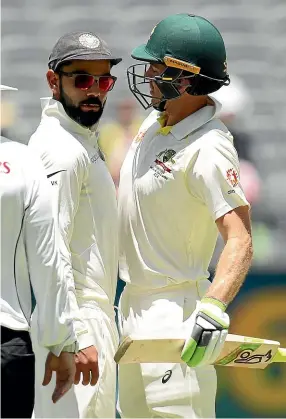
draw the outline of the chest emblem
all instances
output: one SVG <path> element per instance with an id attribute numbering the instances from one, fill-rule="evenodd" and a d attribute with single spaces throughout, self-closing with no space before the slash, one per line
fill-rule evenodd
<path id="1" fill-rule="evenodd" d="M 167 173 L 171 173 L 172 171 L 172 166 L 175 162 L 174 158 L 173 160 L 173 155 L 174 157 L 176 153 L 174 150 L 170 149 L 164 149 L 166 150 L 160 152 L 156 157 L 155 161 L 152 165 L 151 167 L 154 171 L 156 177 L 162 176 L 163 178 L 167 179 L 167 177 L 163 175 L 167 172 Z"/>

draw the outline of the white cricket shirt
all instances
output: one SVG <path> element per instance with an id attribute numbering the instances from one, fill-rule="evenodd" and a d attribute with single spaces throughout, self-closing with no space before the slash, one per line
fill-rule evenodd
<path id="1" fill-rule="evenodd" d="M 29 144 L 41 157 L 48 177 L 53 187 L 54 206 L 59 218 L 59 224 L 66 247 L 62 249 L 63 256 L 66 261 L 67 274 L 74 285 L 79 305 L 96 304 L 112 313 L 116 289 L 118 268 L 118 217 L 115 187 L 106 165 L 102 158 L 97 144 L 98 134 L 95 126 L 90 129 L 83 127 L 68 117 L 60 103 L 50 98 L 42 99 L 43 109 L 41 123 L 31 138 Z M 84 337 L 84 343 L 80 338 L 80 348 L 88 346 L 90 342 Z"/>
<path id="2" fill-rule="evenodd" d="M 153 111 L 143 123 L 127 155 L 122 167 L 119 190 L 120 248 L 120 275 L 123 280 L 141 288 L 151 289 L 209 277 L 208 267 L 215 247 L 218 231 L 214 221 L 236 207 L 248 205 L 239 181 L 239 166 L 237 153 L 233 145 L 233 137 L 226 127 L 216 117 L 220 104 L 214 100 L 214 106 L 207 106 L 203 108 L 171 127 L 161 127 L 159 112 Z"/>
<path id="3" fill-rule="evenodd" d="M 14 330 L 28 331 L 30 327 L 30 320 L 33 306 L 32 297 L 32 289 L 36 300 L 39 315 L 37 324 L 39 344 L 49 348 L 58 356 L 64 346 L 76 341 L 75 329 L 73 319 L 76 315 L 72 310 L 73 292 L 69 291 L 66 283 L 63 279 L 63 270 L 60 261 L 59 245 L 56 234 L 51 199 L 51 189 L 43 168 L 40 159 L 31 152 L 26 145 L 20 144 L 1 137 L 0 152 L 0 187 L 1 211 L 1 325 Z"/>

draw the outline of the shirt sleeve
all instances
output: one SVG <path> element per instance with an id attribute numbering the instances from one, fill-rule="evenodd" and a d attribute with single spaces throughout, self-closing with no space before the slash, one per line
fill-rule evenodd
<path id="1" fill-rule="evenodd" d="M 83 153 L 78 153 L 73 155 L 71 154 L 62 161 L 62 170 L 57 170 L 51 166 L 47 174 L 51 181 L 57 183 L 53 188 L 53 197 L 55 216 L 58 220 L 59 229 L 61 237 L 60 244 L 61 255 L 64 266 L 65 278 L 69 288 L 74 291 L 73 300 L 73 305 L 75 313 L 80 313 L 75 293 L 75 288 L 74 279 L 71 256 L 70 242 L 72 237 L 74 225 L 74 221 L 78 208 L 82 190 L 88 171 L 88 162 Z M 87 326 L 84 325 L 84 320 L 76 323 L 77 332 L 79 344 L 79 349 L 83 349 L 94 344 L 92 335 L 88 333 Z M 50 177 L 54 172 L 55 175 Z"/>
<path id="2" fill-rule="evenodd" d="M 208 209 L 213 219 L 216 220 L 237 207 L 249 205 L 244 193 L 240 182 L 239 165 L 238 157 L 235 149 L 232 144 L 224 144 L 227 140 L 217 144 L 207 143 L 209 139 L 206 139 L 206 144 L 197 151 L 189 163 L 185 173 L 186 175 L 187 186 L 191 194 L 203 203 Z"/>
<path id="3" fill-rule="evenodd" d="M 25 171 L 27 190 L 25 200 L 24 235 L 25 245 L 31 284 L 36 300 L 38 311 L 38 334 L 39 344 L 46 347 L 58 356 L 64 347 L 78 341 L 77 340 L 74 317 L 74 312 L 72 308 L 72 300 L 74 294 L 64 279 L 63 270 L 59 249 L 58 237 L 53 214 L 51 196 L 51 187 L 46 177 L 45 172 L 40 160 L 29 154 L 30 159 L 25 159 L 26 163 L 29 164 L 29 172 Z"/>

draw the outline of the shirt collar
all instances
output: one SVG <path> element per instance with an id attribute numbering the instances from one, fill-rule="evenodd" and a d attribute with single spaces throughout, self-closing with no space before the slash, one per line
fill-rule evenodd
<path id="1" fill-rule="evenodd" d="M 98 127 L 98 123 L 94 124 L 91 128 L 84 127 L 76 122 L 67 115 L 61 103 L 58 101 L 50 97 L 45 97 L 40 99 L 42 108 L 42 118 L 51 117 L 57 118 L 62 126 L 70 132 L 77 134 L 79 134 L 90 141 L 93 145 L 97 145 L 97 141 L 99 133 L 97 132 Z"/>
<path id="2" fill-rule="evenodd" d="M 215 99 L 211 97 L 211 101 L 215 104 L 213 105 L 208 105 L 200 109 L 194 113 L 185 118 L 173 126 L 163 126 L 165 118 L 164 113 L 160 114 L 159 118 L 157 120 L 161 126 L 156 133 L 163 135 L 167 135 L 171 132 L 174 137 L 179 141 L 189 135 L 196 130 L 201 127 L 214 118 L 218 114 L 220 110 L 222 105 Z"/>

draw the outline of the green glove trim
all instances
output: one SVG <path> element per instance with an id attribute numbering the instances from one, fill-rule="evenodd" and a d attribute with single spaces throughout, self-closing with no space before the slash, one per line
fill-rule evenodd
<path id="1" fill-rule="evenodd" d="M 201 303 L 210 303 L 217 306 L 218 307 L 224 312 L 226 311 L 227 307 L 227 305 L 219 300 L 212 297 L 204 297 L 201 301 Z"/>
<path id="2" fill-rule="evenodd" d="M 191 358 L 190 360 L 186 362 L 189 367 L 196 367 L 202 360 L 204 356 L 206 351 L 206 347 L 201 347 L 197 346 L 195 353 Z"/>
<path id="3" fill-rule="evenodd" d="M 191 337 L 186 346 L 182 351 L 181 355 L 181 359 L 185 362 L 188 362 L 193 355 L 197 347 L 197 342 L 192 338 Z"/>

